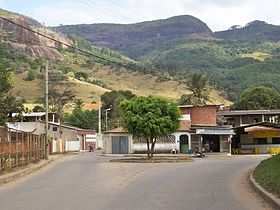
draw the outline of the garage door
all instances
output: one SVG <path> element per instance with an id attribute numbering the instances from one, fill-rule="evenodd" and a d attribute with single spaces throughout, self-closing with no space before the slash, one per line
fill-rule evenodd
<path id="1" fill-rule="evenodd" d="M 128 137 L 126 136 L 116 136 L 112 137 L 112 154 L 128 154 Z"/>

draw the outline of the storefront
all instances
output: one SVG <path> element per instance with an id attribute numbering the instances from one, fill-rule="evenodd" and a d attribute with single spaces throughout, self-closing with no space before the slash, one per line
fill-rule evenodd
<path id="1" fill-rule="evenodd" d="M 280 153 L 280 125 L 278 124 L 266 122 L 257 123 L 238 127 L 236 127 L 234 129 L 237 135 L 233 139 L 233 149 L 234 153 L 249 154 L 267 154 L 271 153 L 273 154 Z"/>

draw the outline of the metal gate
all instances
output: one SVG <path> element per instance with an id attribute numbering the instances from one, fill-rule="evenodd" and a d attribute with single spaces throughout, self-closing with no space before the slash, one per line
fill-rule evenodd
<path id="1" fill-rule="evenodd" d="M 112 139 L 112 154 L 128 154 L 128 136 L 113 136 Z"/>

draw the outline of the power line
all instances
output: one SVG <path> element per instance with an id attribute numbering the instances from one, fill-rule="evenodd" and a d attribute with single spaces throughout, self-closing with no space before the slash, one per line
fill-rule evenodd
<path id="1" fill-rule="evenodd" d="M 150 19 L 148 17 L 144 16 L 141 14 L 137 12 L 136 11 L 122 5 L 112 0 L 109 0 L 109 1 L 120 8 L 121 8 L 127 11 L 131 14 L 136 15 L 139 17 L 147 19 Z"/>
<path id="2" fill-rule="evenodd" d="M 121 67 L 126 67 L 124 68 L 132 69 L 138 71 L 139 69 L 132 67 L 134 66 L 129 66 L 125 65 L 125 64 L 110 60 L 100 56 L 94 54 L 90 52 L 84 50 L 80 48 L 72 46 L 72 45 L 66 43 L 59 40 L 57 40 L 53 38 L 42 33 L 36 31 L 27 27 L 17 23 L 9 19 L 5 18 L 1 16 L 0 15 L 0 19 L 1 19 L 17 26 L 33 33 L 38 35 L 55 42 L 65 46 L 69 48 L 77 51 L 84 54 L 89 55 L 104 61 L 107 62 L 117 65 Z M 130 62 L 133 64 L 135 64 L 136 63 Z"/>
<path id="3" fill-rule="evenodd" d="M 129 21 L 131 20 L 126 17 L 114 12 L 115 11 L 112 11 L 100 5 L 93 1 L 89 0 L 87 1 L 89 2 L 85 2 L 81 0 L 77 0 L 81 3 L 85 5 L 98 10 L 104 13 L 115 16 L 116 17 L 121 18 L 127 21 Z"/>

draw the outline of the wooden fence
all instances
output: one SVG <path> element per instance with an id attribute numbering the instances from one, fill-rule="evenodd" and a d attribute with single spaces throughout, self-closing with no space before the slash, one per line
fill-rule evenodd
<path id="1" fill-rule="evenodd" d="M 10 169 L 18 166 L 27 164 L 44 158 L 45 153 L 44 146 L 44 136 L 25 132 L 17 131 L 0 127 L 0 172 L 6 169 Z"/>

